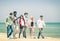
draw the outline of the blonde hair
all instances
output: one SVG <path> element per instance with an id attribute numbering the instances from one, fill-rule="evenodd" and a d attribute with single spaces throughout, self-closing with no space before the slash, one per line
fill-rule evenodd
<path id="1" fill-rule="evenodd" d="M 33 20 L 34 19 L 33 16 L 30 16 L 30 20 Z"/>

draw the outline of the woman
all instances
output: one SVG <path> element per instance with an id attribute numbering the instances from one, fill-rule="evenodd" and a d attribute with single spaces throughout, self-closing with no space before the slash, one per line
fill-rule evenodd
<path id="1" fill-rule="evenodd" d="M 33 16 L 30 16 L 30 22 L 29 20 L 30 24 L 29 23 L 30 27 L 29 30 L 30 28 L 30 37 L 32 38 L 34 30 L 34 25 Z"/>
<path id="2" fill-rule="evenodd" d="M 24 32 L 25 22 L 23 15 L 21 15 L 19 19 L 19 27 L 20 25 L 19 29 L 20 27 L 19 37 L 19 39 L 21 34 L 23 31 L 23 37 L 25 38 Z"/>

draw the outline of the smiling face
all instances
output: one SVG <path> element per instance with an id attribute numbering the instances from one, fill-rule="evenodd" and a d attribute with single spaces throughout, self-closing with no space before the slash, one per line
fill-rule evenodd
<path id="1" fill-rule="evenodd" d="M 43 20 L 43 16 L 41 14 L 40 19 Z"/>
<path id="2" fill-rule="evenodd" d="M 22 20 L 24 18 L 22 14 L 20 17 Z"/>
<path id="3" fill-rule="evenodd" d="M 25 12 L 24 15 L 26 17 L 29 15 L 27 14 L 29 13 Z"/>
<path id="4" fill-rule="evenodd" d="M 23 19 L 22 15 L 21 18 L 22 19 Z"/>
<path id="5" fill-rule="evenodd" d="M 10 12 L 9 17 L 12 17 L 12 13 L 11 14 Z"/>
<path id="6" fill-rule="evenodd" d="M 29 15 L 27 14 L 24 16 L 27 17 Z"/>
<path id="7" fill-rule="evenodd" d="M 15 17 L 13 13 L 12 17 L 14 20 Z"/>
<path id="8" fill-rule="evenodd" d="M 30 16 L 30 20 L 32 23 L 34 19 L 33 16 Z"/>

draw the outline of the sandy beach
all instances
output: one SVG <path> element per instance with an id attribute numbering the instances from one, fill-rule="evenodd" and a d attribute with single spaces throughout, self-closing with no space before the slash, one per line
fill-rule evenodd
<path id="1" fill-rule="evenodd" d="M 6 33 L 0 33 L 0 41 L 60 41 L 60 38 L 58 38 L 46 37 L 43 39 L 41 38 L 39 39 L 35 38 L 37 39 L 30 38 L 29 35 L 26 39 L 22 37 L 22 36 L 21 34 L 21 38 L 15 38 L 17 39 L 10 38 L 10 39 L 6 37 Z"/>

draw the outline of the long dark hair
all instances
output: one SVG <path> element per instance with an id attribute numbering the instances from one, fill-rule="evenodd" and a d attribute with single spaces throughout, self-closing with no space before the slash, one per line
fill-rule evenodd
<path id="1" fill-rule="evenodd" d="M 21 20 L 21 16 L 25 22 L 24 16 L 22 14 L 20 17 Z"/>

